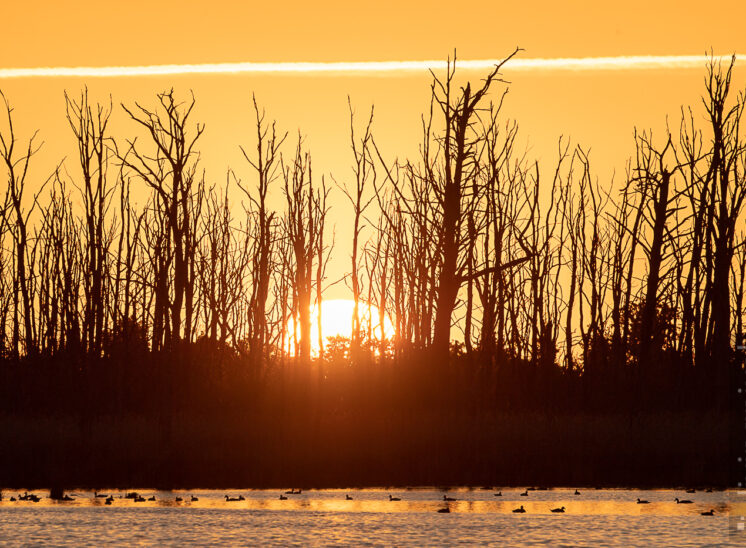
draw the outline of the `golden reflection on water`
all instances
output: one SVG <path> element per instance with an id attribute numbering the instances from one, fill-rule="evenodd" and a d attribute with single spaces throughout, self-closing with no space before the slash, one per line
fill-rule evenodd
<path id="1" fill-rule="evenodd" d="M 577 497 L 569 489 L 555 489 L 529 492 L 528 496 L 521 496 L 522 489 L 502 490 L 502 497 L 494 497 L 495 491 L 487 490 L 454 489 L 447 491 L 436 489 L 422 489 L 392 490 L 372 489 L 304 491 L 300 494 L 286 494 L 287 500 L 279 500 L 284 491 L 272 490 L 246 490 L 234 489 L 226 491 L 206 490 L 162 491 L 134 490 L 106 491 L 105 495 L 112 495 L 114 501 L 108 506 L 103 497 L 95 497 L 92 491 L 68 491 L 74 501 L 52 501 L 47 491 L 31 491 L 42 499 L 37 503 L 19 500 L 11 501 L 11 497 L 19 498 L 20 493 L 4 491 L 0 507 L 17 506 L 82 506 L 130 508 L 208 508 L 282 511 L 288 510 L 332 513 L 355 512 L 386 513 L 433 512 L 446 507 L 453 513 L 488 514 L 512 514 L 514 509 L 523 506 L 526 514 L 515 514 L 516 520 L 529 515 L 545 514 L 556 516 L 559 520 L 564 515 L 612 515 L 625 516 L 646 515 L 669 516 L 698 516 L 702 512 L 712 510 L 717 514 L 746 515 L 746 503 L 731 501 L 732 492 L 720 491 L 712 493 L 700 492 L 685 495 L 681 490 L 587 490 Z M 126 497 L 127 492 L 136 491 L 147 500 L 138 503 Z M 693 504 L 676 504 L 675 497 L 692 500 Z M 244 501 L 225 501 L 226 494 L 232 497 L 244 496 Z M 551 513 L 552 508 L 565 507 L 564 513 Z M 448 503 L 442 499 L 445 494 L 457 500 Z M 649 500 L 649 504 L 637 504 L 637 498 Z M 389 494 L 402 499 L 390 502 Z M 191 501 L 192 495 L 198 496 L 199 501 Z M 147 501 L 154 495 L 155 501 Z"/>

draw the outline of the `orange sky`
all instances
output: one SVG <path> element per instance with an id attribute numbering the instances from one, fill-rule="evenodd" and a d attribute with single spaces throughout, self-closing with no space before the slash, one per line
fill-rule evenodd
<path id="1" fill-rule="evenodd" d="M 63 64 L 125 64 L 259 60 L 364 60 L 443 57 L 455 46 L 467 57 L 492 57 L 518 44 L 528 49 L 531 56 L 582 56 L 700 52 L 707 48 L 728 51 L 744 44 L 743 21 L 746 9 L 740 0 L 718 0 L 716 13 L 713 5 L 690 1 L 633 0 L 625 2 L 573 1 L 566 2 L 544 1 L 499 2 L 494 0 L 473 0 L 461 7 L 458 2 L 385 0 L 375 2 L 317 1 L 313 2 L 174 1 L 131 0 L 125 2 L 12 0 L 3 4 L 3 22 L 0 38 L 0 57 L 4 66 L 29 66 Z"/>
<path id="2" fill-rule="evenodd" d="M 1 10 L 0 67 L 89 66 L 258 61 L 365 61 L 445 58 L 455 47 L 464 59 L 499 58 L 509 54 L 516 45 L 525 48 L 524 57 L 577 57 L 631 55 L 702 55 L 711 48 L 717 53 L 746 52 L 746 1 L 719 1 L 717 14 L 695 2 L 632 1 L 609 7 L 603 2 L 502 2 L 478 0 L 470 2 L 468 12 L 458 2 L 410 2 L 385 0 L 366 6 L 352 2 L 195 2 L 99 2 L 4 2 Z M 223 183 L 228 164 L 247 180 L 252 176 L 238 150 L 238 144 L 252 145 L 250 99 L 252 91 L 282 128 L 307 135 L 316 173 L 333 173 L 339 182 L 350 178 L 350 160 L 347 103 L 348 93 L 362 120 L 371 103 L 376 103 L 375 136 L 389 155 L 415 155 L 419 137 L 419 116 L 428 106 L 429 76 L 424 74 L 334 76 L 324 75 L 213 75 L 91 79 L 0 79 L 0 87 L 14 106 L 17 127 L 23 137 L 38 128 L 45 144 L 32 174 L 42 181 L 65 154 L 74 159 L 75 146 L 65 122 L 63 89 L 76 93 L 87 83 L 94 99 L 114 99 L 113 131 L 122 135 L 134 130 L 117 105 L 136 99 L 152 106 L 156 92 L 173 86 L 185 96 L 191 88 L 198 99 L 196 114 L 207 126 L 201 149 L 209 179 Z M 554 158 L 557 138 L 563 134 L 592 149 L 591 158 L 602 182 L 621 169 L 631 152 L 633 126 L 662 128 L 668 114 L 675 125 L 680 104 L 698 104 L 705 69 L 648 71 L 511 73 L 508 65 L 504 75 L 513 82 L 504 114 L 519 120 L 520 130 L 533 155 L 546 162 Z M 347 205 L 339 192 L 331 198 L 338 234 L 345 232 Z M 338 271 L 344 271 L 349 249 L 339 237 Z M 744 89 L 743 68 L 737 68 L 735 86 Z M 334 298 L 347 296 L 340 284 L 327 297 Z"/>

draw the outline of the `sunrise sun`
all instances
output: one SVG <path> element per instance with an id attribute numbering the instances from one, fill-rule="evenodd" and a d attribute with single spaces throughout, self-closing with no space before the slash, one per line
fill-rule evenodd
<path id="1" fill-rule="evenodd" d="M 323 300 L 321 311 L 321 328 L 322 338 L 325 343 L 331 338 L 336 337 L 350 338 L 352 333 L 352 320 L 354 312 L 354 301 L 349 299 Z M 359 302 L 359 314 L 361 330 L 366 337 L 370 326 L 372 339 L 380 341 L 383 333 L 384 338 L 389 339 L 395 335 L 395 328 L 388 314 L 384 316 L 382 331 L 379 310 L 376 306 Z M 318 337 L 319 321 L 318 308 L 313 306 L 311 312 L 311 331 L 312 335 L 311 352 L 315 355 L 319 355 L 319 346 Z M 293 354 L 296 341 L 300 336 L 300 329 L 292 318 L 288 323 L 287 330 L 288 334 L 284 347 Z"/>

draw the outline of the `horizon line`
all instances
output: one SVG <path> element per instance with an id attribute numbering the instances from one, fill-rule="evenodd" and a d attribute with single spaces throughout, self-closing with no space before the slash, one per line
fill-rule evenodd
<path id="1" fill-rule="evenodd" d="M 285 74 L 302 75 L 314 73 L 344 75 L 355 75 L 412 72 L 446 68 L 446 60 L 412 60 L 406 61 L 322 62 L 250 62 L 187 64 L 175 64 L 93 67 L 88 66 L 66 67 L 0 68 L 0 79 L 87 77 L 103 78 L 153 76 L 212 74 Z M 535 71 L 539 72 L 558 71 L 580 72 L 595 71 L 608 71 L 703 68 L 710 59 L 721 61 L 737 54 L 725 55 L 675 55 L 653 56 L 629 56 L 542 58 L 512 59 L 505 64 L 503 71 Z M 502 59 L 460 60 L 456 59 L 456 67 L 461 70 L 469 71 L 489 69 L 502 62 Z"/>

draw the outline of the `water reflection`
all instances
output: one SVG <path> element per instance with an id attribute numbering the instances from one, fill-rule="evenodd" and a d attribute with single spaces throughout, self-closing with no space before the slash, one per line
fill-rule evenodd
<path id="1" fill-rule="evenodd" d="M 574 489 L 531 490 L 526 497 L 519 496 L 524 489 L 502 489 L 502 497 L 494 497 L 495 491 L 480 489 L 415 489 L 305 490 L 300 494 L 284 495 L 284 490 L 187 490 L 171 491 L 137 490 L 138 499 L 126 497 L 129 491 L 107 491 L 114 498 L 111 506 L 88 490 L 68 492 L 72 501 L 52 501 L 48 492 L 33 491 L 41 500 L 37 503 L 10 499 L 19 495 L 5 490 L 0 505 L 0 545 L 76 545 L 97 546 L 102 544 L 171 545 L 356 545 L 371 544 L 410 546 L 457 544 L 500 546 L 511 545 L 664 546 L 744 546 L 744 533 L 737 526 L 745 509 L 732 492 L 686 494 L 693 504 L 675 504 L 682 491 L 590 490 L 574 496 Z M 565 513 L 552 513 L 550 509 L 565 506 Z M 637 505 L 637 498 L 646 498 L 651 504 Z M 512 512 L 522 504 L 527 512 L 523 514 Z M 225 495 L 245 500 L 226 502 Z M 715 511 L 713 516 L 699 515 L 711 509 Z M 437 513 L 448 505 L 449 513 Z M 443 495 L 457 500 L 444 502 Z"/>
<path id="2" fill-rule="evenodd" d="M 711 510 L 718 514 L 736 513 L 742 516 L 746 511 L 744 504 L 731 503 L 728 491 L 690 493 L 686 495 L 693 504 L 677 504 L 675 499 L 682 496 L 683 490 L 586 490 L 577 495 L 574 489 L 525 490 L 520 488 L 502 489 L 400 489 L 310 490 L 290 494 L 284 490 L 250 490 L 232 489 L 224 491 L 200 490 L 161 491 L 144 489 L 111 490 L 101 493 L 89 491 L 67 491 L 71 501 L 52 500 L 46 491 L 31 491 L 19 493 L 4 492 L 0 507 L 19 506 L 158 508 L 206 508 L 284 511 L 399 513 L 418 512 L 431 512 L 446 507 L 453 513 L 486 514 L 512 514 L 514 509 L 522 505 L 526 511 L 523 516 L 542 514 L 555 515 L 559 520 L 563 516 L 551 512 L 552 508 L 565 507 L 564 514 L 585 515 L 647 515 L 690 516 Z M 648 500 L 650 504 L 637 504 L 639 497 Z M 20 499 L 38 497 L 40 502 Z M 137 498 L 127 495 L 138 494 Z M 106 497 L 111 497 L 109 505 Z"/>

